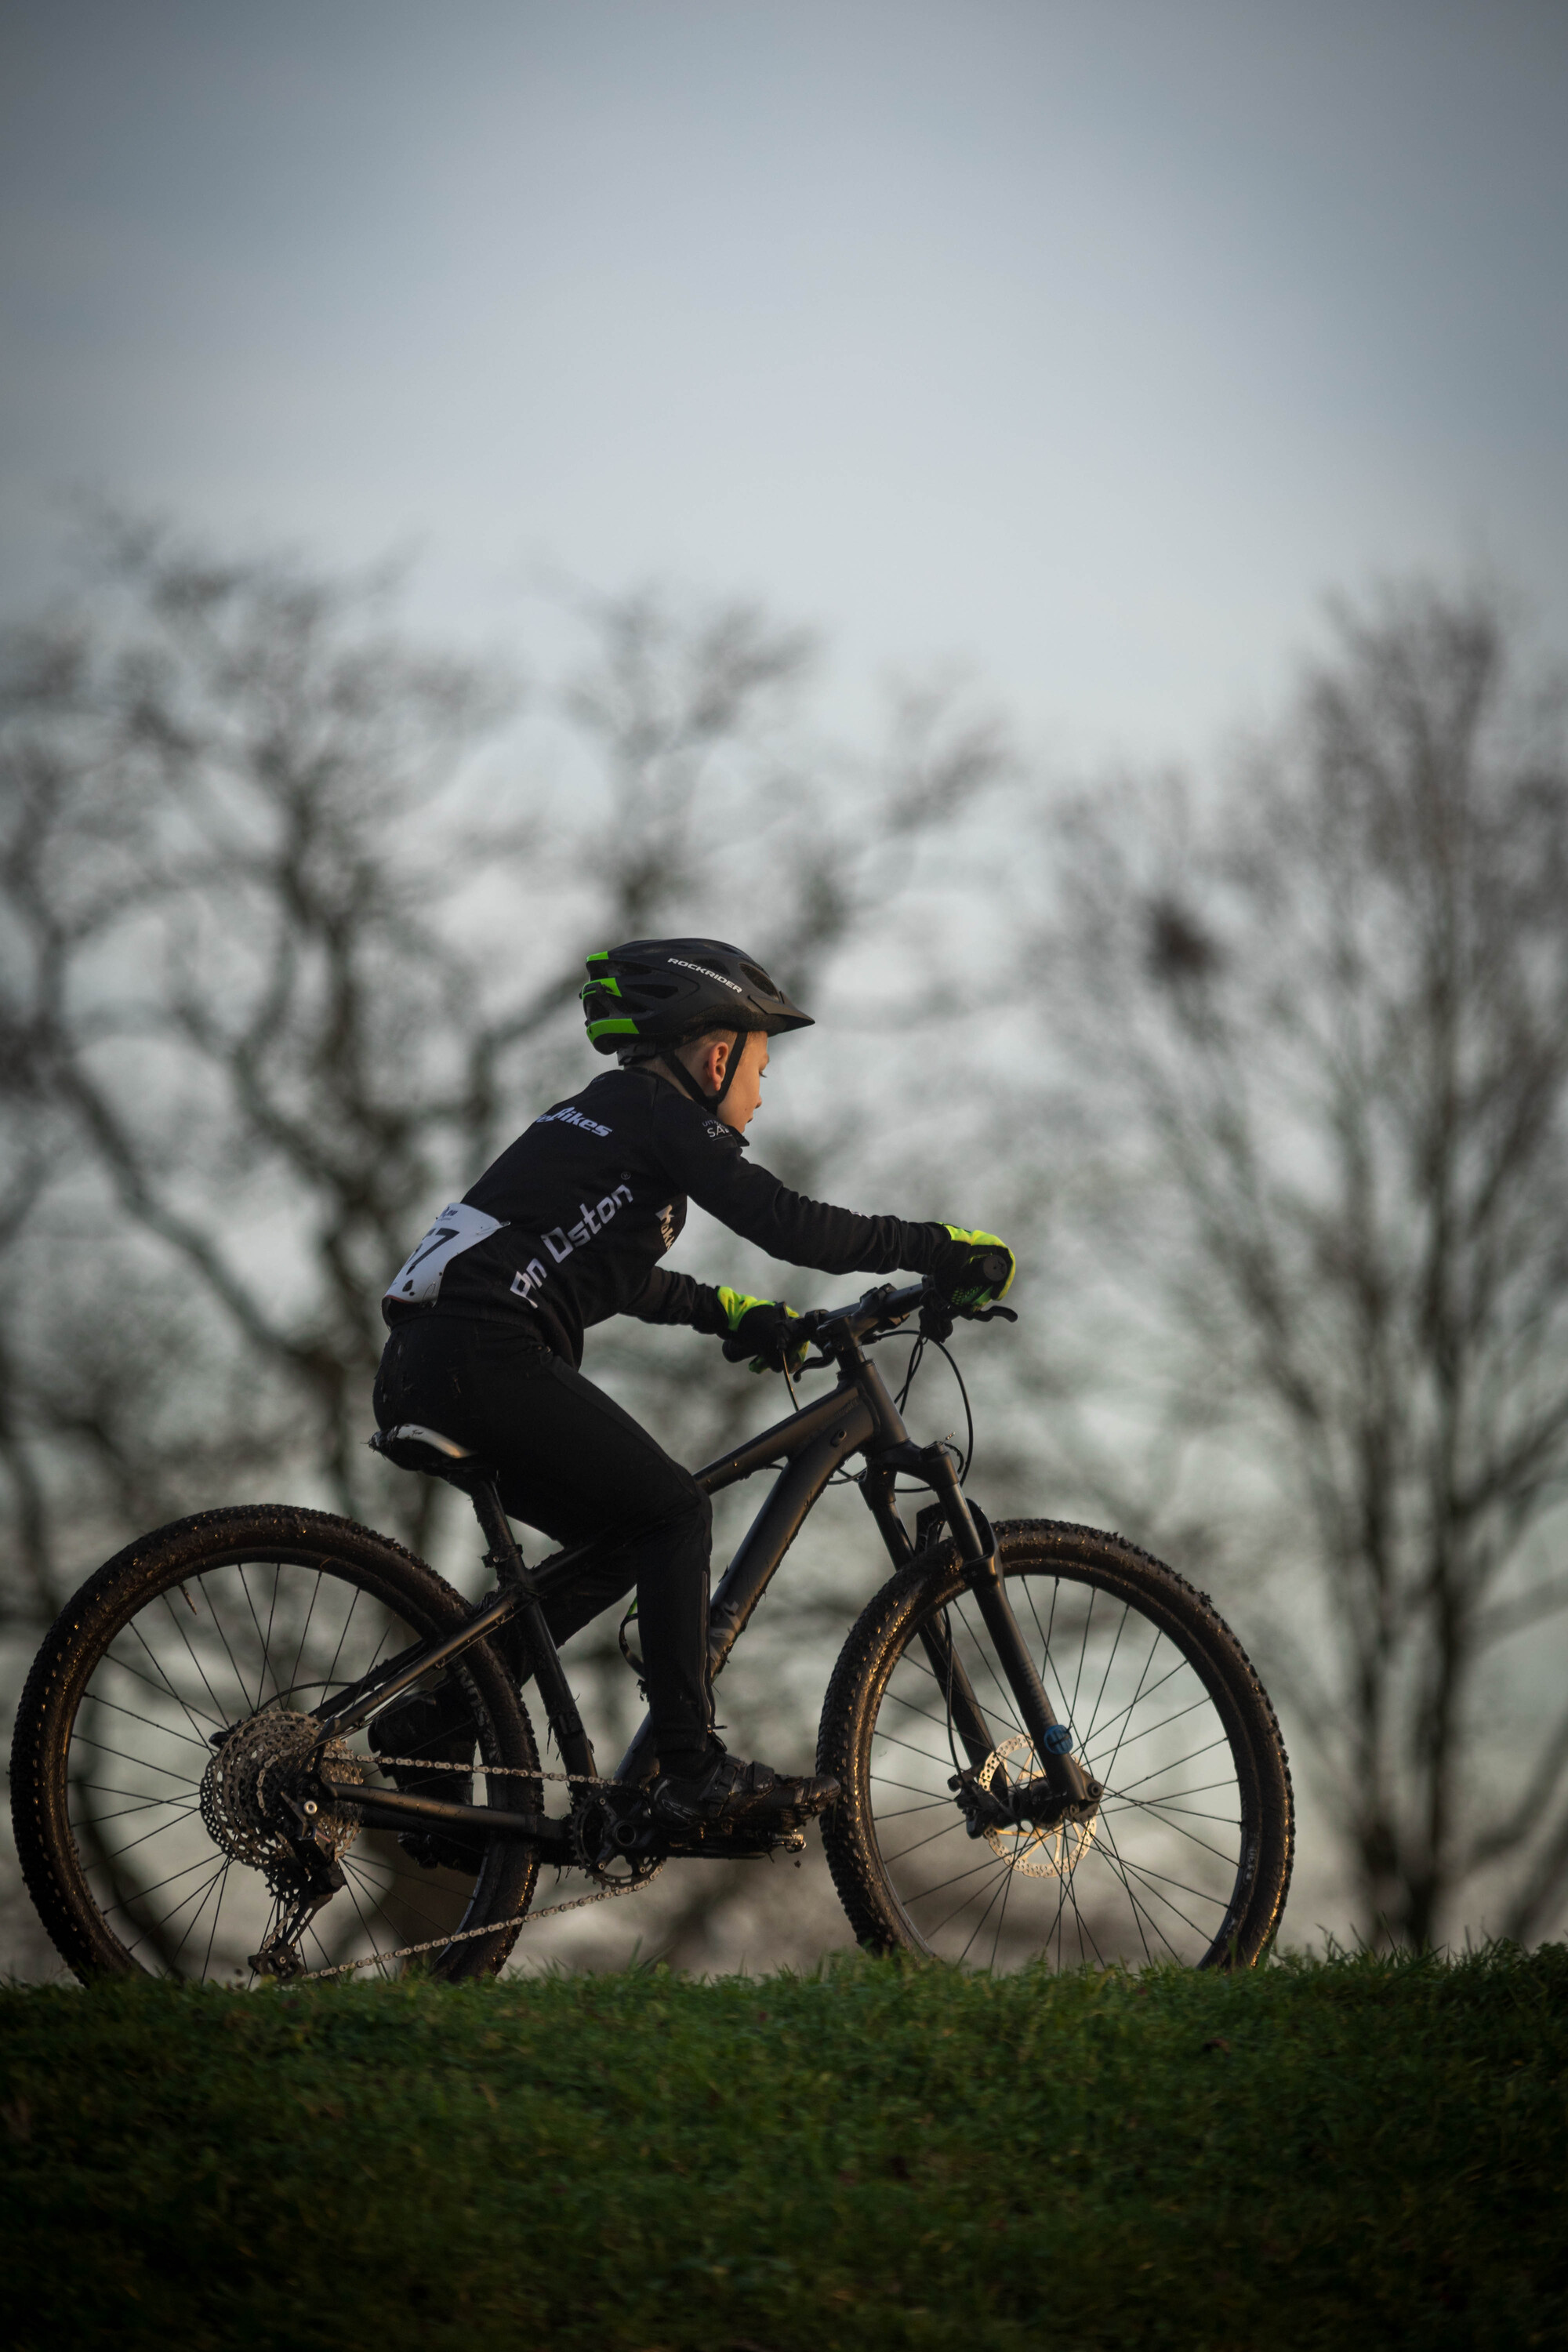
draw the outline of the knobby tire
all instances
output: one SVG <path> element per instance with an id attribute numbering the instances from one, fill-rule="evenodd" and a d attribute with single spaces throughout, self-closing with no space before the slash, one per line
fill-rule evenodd
<path id="1" fill-rule="evenodd" d="M 58 1952 L 78 1977 L 149 1973 L 246 1982 L 262 1876 L 214 1844 L 199 1820 L 198 1790 L 210 1741 L 235 1701 L 310 1712 L 366 1665 L 350 1635 L 380 1656 L 461 1626 L 469 1610 L 453 1587 L 395 1541 L 344 1519 L 300 1507 L 260 1506 L 204 1512 L 143 1536 L 98 1570 L 60 1613 L 34 1663 L 18 1711 L 12 1750 L 13 1816 L 26 1887 Z M 329 1961 L 345 1933 L 376 1954 L 431 1934 L 498 1924 L 494 1934 L 456 1941 L 426 1958 L 430 1974 L 447 1980 L 494 1975 L 509 1956 L 538 1878 L 536 1850 L 515 1841 L 489 1839 L 476 1874 L 420 1873 L 389 1837 L 364 1834 L 343 1859 L 351 1885 L 318 1919 L 310 1961 Z M 474 1723 L 478 1803 L 484 1764 L 534 1774 L 540 1766 L 531 1725 L 500 1660 L 480 1643 L 455 1664 Z M 540 1784 L 512 1778 L 494 1783 L 498 1805 L 539 1807 Z M 148 1892 L 162 1841 L 172 1869 Z"/>
<path id="2" fill-rule="evenodd" d="M 971 1760 L 957 1737 L 952 1708 L 920 1639 L 922 1626 L 945 1625 L 996 1738 L 997 1771 L 1007 1778 L 1040 1769 L 990 1649 L 955 1546 L 945 1540 L 919 1552 L 868 1604 L 841 1652 L 822 1714 L 816 1769 L 837 1778 L 845 1793 L 825 1822 L 825 1844 L 837 1889 L 861 1945 L 984 1967 L 1177 1964 L 1204 1968 L 1250 1966 L 1267 1950 L 1283 1913 L 1293 1853 L 1292 1791 L 1283 1743 L 1270 1703 L 1243 1649 L 1207 1599 L 1174 1572 L 1120 1537 L 1049 1520 L 1000 1522 L 999 1554 L 1014 1612 L 1079 1758 L 1107 1790 L 1091 1836 L 1053 1839 L 1025 1829 L 971 1838 L 949 1783 Z"/>

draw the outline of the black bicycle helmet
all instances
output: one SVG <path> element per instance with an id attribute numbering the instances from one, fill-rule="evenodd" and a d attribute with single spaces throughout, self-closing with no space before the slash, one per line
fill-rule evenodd
<path id="1" fill-rule="evenodd" d="M 624 1063 L 646 1059 L 711 1031 L 763 1031 L 772 1035 L 814 1024 L 811 1017 L 798 1009 L 756 961 L 731 943 L 710 939 L 636 940 L 586 958 L 590 978 L 581 992 L 588 1036 L 597 1052 L 617 1053 Z M 716 1108 L 729 1085 L 710 1098 L 692 1085 L 689 1090 L 703 1104 Z M 731 1056 L 730 1076 L 740 1058 Z"/>

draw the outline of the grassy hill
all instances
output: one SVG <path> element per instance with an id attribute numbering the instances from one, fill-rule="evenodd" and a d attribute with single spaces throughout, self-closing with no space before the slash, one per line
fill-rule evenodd
<path id="1" fill-rule="evenodd" d="M 855 1958 L 816 1978 L 692 1982 L 658 1971 L 466 1988 L 344 1986 L 247 1997 L 137 1984 L 0 1993 L 5 2289 L 26 2346 L 388 2347 L 787 2352 L 940 2347 L 964 2352 L 1078 2352 L 1078 2347 L 1522 2347 L 1568 2342 L 1568 1949 L 1438 1960 L 1278 1963 L 1236 1981 L 1186 1975 L 979 1978 Z"/>

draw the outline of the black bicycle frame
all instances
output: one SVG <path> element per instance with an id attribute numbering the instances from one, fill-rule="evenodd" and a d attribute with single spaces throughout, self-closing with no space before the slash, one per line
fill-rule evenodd
<path id="1" fill-rule="evenodd" d="M 710 1599 L 709 1666 L 717 1678 L 807 1516 L 836 1472 L 858 1452 L 867 1459 L 858 1481 L 896 1567 L 914 1557 L 915 1547 L 893 1501 L 899 1475 L 913 1476 L 935 1494 L 1039 1766 L 1054 1790 L 1073 1803 L 1083 1801 L 1089 1783 L 1072 1755 L 1055 1752 L 1064 1738 L 1011 1611 L 992 1530 L 962 1493 L 952 1448 L 913 1445 L 879 1370 L 852 1336 L 832 1348 L 840 1380 L 833 1391 L 693 1474 L 710 1496 L 773 1465 L 781 1472 Z M 586 1544 L 558 1554 L 532 1573 L 525 1568 L 493 1485 L 477 1478 L 468 1488 L 490 1546 L 486 1561 L 499 1572 L 500 1589 L 457 1633 L 414 1646 L 347 1694 L 321 1719 L 321 1747 L 359 1725 L 427 1673 L 520 1618 L 558 1748 L 570 1773 L 595 1777 L 594 1754 L 544 1619 L 541 1595 L 566 1577 Z M 402 1828 L 421 1821 L 538 1840 L 546 1849 L 564 1851 L 565 1824 L 525 1813 L 378 1790 L 322 1776 L 326 1793 L 362 1811 L 367 1824 Z M 984 1764 L 997 1744 L 951 1638 L 944 1610 L 921 1634 L 972 1769 Z M 647 1717 L 616 1768 L 616 1780 L 633 1786 L 647 1781 L 658 1766 Z"/>

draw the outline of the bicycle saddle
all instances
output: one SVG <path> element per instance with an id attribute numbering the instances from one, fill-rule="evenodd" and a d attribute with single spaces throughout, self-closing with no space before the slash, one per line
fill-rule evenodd
<path id="1" fill-rule="evenodd" d="M 493 1481 L 496 1472 L 475 1452 L 439 1432 L 423 1425 L 408 1423 L 374 1433 L 368 1442 L 371 1448 L 402 1469 L 441 1477 L 466 1487 L 477 1480 Z"/>

